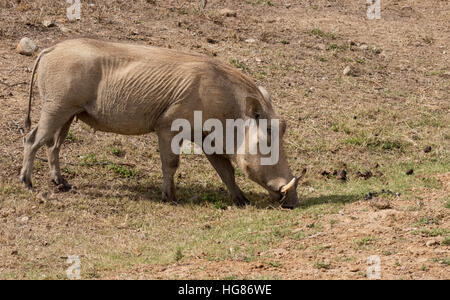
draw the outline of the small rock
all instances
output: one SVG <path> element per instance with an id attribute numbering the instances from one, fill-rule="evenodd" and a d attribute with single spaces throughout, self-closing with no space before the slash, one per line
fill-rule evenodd
<path id="1" fill-rule="evenodd" d="M 413 175 L 414 174 L 414 170 L 413 169 L 409 169 L 406 173 L 406 175 Z"/>
<path id="2" fill-rule="evenodd" d="M 431 152 L 432 151 L 432 147 L 430 146 L 428 146 L 424 148 L 424 152 L 427 153 Z"/>
<path id="3" fill-rule="evenodd" d="M 21 219 L 21 223 L 23 224 L 27 224 L 29 220 L 29 217 L 25 216 Z"/>
<path id="4" fill-rule="evenodd" d="M 362 44 L 362 46 L 361 44 L 359 48 L 362 50 L 366 50 L 370 48 L 369 47 L 367 44 Z"/>
<path id="5" fill-rule="evenodd" d="M 337 173 L 337 177 L 336 177 L 338 180 L 345 181 L 347 180 L 347 172 L 346 170 L 342 170 Z"/>
<path id="6" fill-rule="evenodd" d="M 428 247 L 432 247 L 438 245 L 439 243 L 435 240 L 430 240 L 426 242 L 426 246 Z"/>
<path id="7" fill-rule="evenodd" d="M 219 10 L 220 15 L 227 17 L 237 17 L 237 12 L 227 8 L 226 8 Z"/>
<path id="8" fill-rule="evenodd" d="M 392 208 L 390 202 L 388 200 L 384 199 L 375 199 L 370 202 L 370 205 L 375 208 L 381 210 L 389 209 Z"/>
<path id="9" fill-rule="evenodd" d="M 360 271 L 360 268 L 358 266 L 354 266 L 352 267 L 351 267 L 349 271 L 354 273 Z"/>
<path id="10" fill-rule="evenodd" d="M 351 68 L 352 67 L 348 66 L 344 69 L 343 74 L 345 76 L 351 75 Z"/>
<path id="11" fill-rule="evenodd" d="M 55 20 L 51 19 L 46 19 L 42 22 L 43 26 L 44 26 L 48 28 L 56 26 Z"/>
<path id="12" fill-rule="evenodd" d="M 212 38 L 207 38 L 206 41 L 211 44 L 217 44 L 218 42 L 218 41 Z"/>
<path id="13" fill-rule="evenodd" d="M 251 38 L 249 38 L 244 41 L 247 43 L 254 43 L 258 40 Z"/>
<path id="14" fill-rule="evenodd" d="M 68 28 L 62 25 L 58 25 L 58 27 L 61 32 L 66 34 L 71 33 L 71 29 Z"/>
<path id="15" fill-rule="evenodd" d="M 326 50 L 326 45 L 321 43 L 319 44 L 318 44 L 314 47 L 318 50 L 322 50 L 322 51 Z"/>
<path id="16" fill-rule="evenodd" d="M 26 37 L 24 37 L 19 43 L 16 50 L 17 50 L 18 53 L 22 55 L 31 56 L 38 50 L 38 48 L 34 42 L 30 39 Z"/>

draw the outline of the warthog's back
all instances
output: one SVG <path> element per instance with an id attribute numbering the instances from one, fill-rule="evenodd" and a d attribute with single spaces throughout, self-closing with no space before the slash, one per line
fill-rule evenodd
<path id="1" fill-rule="evenodd" d="M 191 96 L 198 88 L 198 82 L 207 64 L 216 64 L 213 60 L 203 56 L 183 53 L 160 48 L 104 42 L 86 39 L 78 39 L 63 42 L 57 45 L 54 51 L 47 56 L 43 62 L 44 73 L 43 87 L 52 75 L 59 74 L 53 80 L 62 80 L 66 83 L 70 83 L 70 89 L 77 98 L 72 101 L 84 109 L 84 113 L 80 115 L 81 119 L 98 130 L 123 134 L 144 134 L 153 130 L 156 120 L 174 103 L 179 102 Z"/>

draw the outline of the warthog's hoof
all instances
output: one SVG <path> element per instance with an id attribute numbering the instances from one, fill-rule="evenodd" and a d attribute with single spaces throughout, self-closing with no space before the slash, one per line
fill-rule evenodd
<path id="1" fill-rule="evenodd" d="M 67 192 L 71 190 L 72 189 L 72 185 L 71 185 L 64 179 L 60 179 L 58 180 L 52 180 L 53 184 L 55 184 L 58 190 L 58 191 L 63 192 Z"/>
<path id="2" fill-rule="evenodd" d="M 233 200 L 236 206 L 240 207 L 244 207 L 251 204 L 251 203 L 245 196 L 241 195 L 242 196 L 235 197 Z"/>
<path id="3" fill-rule="evenodd" d="M 27 176 L 21 175 L 20 178 L 20 182 L 24 184 L 25 188 L 30 189 L 28 190 L 32 190 L 33 186 L 32 185 L 31 179 L 26 177 Z"/>

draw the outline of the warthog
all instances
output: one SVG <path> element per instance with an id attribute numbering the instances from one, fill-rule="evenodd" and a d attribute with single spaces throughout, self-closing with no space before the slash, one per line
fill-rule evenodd
<path id="1" fill-rule="evenodd" d="M 42 109 L 38 126 L 28 133 L 25 138 L 23 167 L 19 178 L 28 188 L 32 187 L 32 167 L 36 152 L 41 146 L 46 145 L 51 178 L 55 184 L 71 188 L 61 175 L 59 153 L 74 118 L 81 120 L 96 130 L 127 135 L 139 135 L 155 132 L 158 137 L 163 175 L 162 197 L 164 201 L 176 201 L 174 177 L 179 164 L 179 156 L 171 150 L 171 142 L 176 133 L 171 130 L 171 125 L 175 119 L 186 119 L 193 125 L 193 111 L 201 111 L 204 118 L 221 120 L 224 124 L 227 119 L 265 119 L 270 120 L 279 118 L 272 106 L 270 97 L 265 89 L 257 87 L 252 80 L 232 67 L 214 59 L 199 55 L 184 53 L 162 48 L 106 42 L 89 39 L 75 39 L 62 42 L 41 52 L 34 66 L 31 82 L 28 112 L 25 125 L 28 131 L 31 125 L 30 115 L 34 75 L 38 68 L 37 82 L 42 100 Z M 206 156 L 220 176 L 237 206 L 250 203 L 235 182 L 233 162 L 237 164 L 251 179 L 269 191 L 272 198 L 286 208 L 295 208 L 298 204 L 297 189 L 298 179 L 291 174 L 282 145 L 280 148 L 278 164 L 263 166 L 260 162 L 261 154 L 215 154 Z M 285 121 L 280 121 L 278 132 L 281 141 L 286 128 Z"/>

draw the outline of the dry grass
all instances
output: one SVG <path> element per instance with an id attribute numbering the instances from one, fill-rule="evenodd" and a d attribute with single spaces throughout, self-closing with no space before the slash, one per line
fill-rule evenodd
<path id="1" fill-rule="evenodd" d="M 82 260 L 82 278 L 274 278 L 365 278 L 367 256 L 380 255 L 383 265 L 383 278 L 448 278 L 449 182 L 450 163 L 449 98 L 449 5 L 447 1 L 384 1 L 383 19 L 372 23 L 364 18 L 364 7 L 349 1 L 325 1 L 303 2 L 287 8 L 284 1 L 209 1 L 207 10 L 199 10 L 197 1 L 189 1 L 180 8 L 181 1 L 89 1 L 83 8 L 81 22 L 65 22 L 65 1 L 23 1 L 20 5 L 0 0 L 0 101 L 2 105 L 0 128 L 0 278 L 65 278 L 66 257 L 78 254 Z M 224 187 L 204 157 L 184 155 L 177 178 L 180 205 L 174 206 L 160 202 L 161 172 L 156 138 L 152 136 L 126 137 L 92 131 L 81 123 L 74 124 L 62 152 L 64 175 L 77 188 L 70 193 L 61 193 L 48 183 L 47 164 L 41 160 L 36 161 L 34 176 L 35 192 L 25 191 L 17 181 L 22 157 L 21 139 L 14 121 L 24 120 L 26 106 L 27 82 L 34 59 L 17 55 L 14 50 L 19 39 L 29 35 L 42 49 L 61 39 L 83 35 L 148 44 L 213 55 L 236 66 L 271 91 L 277 110 L 290 123 L 285 143 L 293 171 L 299 173 L 305 166 L 309 171 L 299 190 L 304 201 L 302 207 L 292 212 L 273 209 L 263 190 L 249 181 L 238 170 L 238 182 L 255 205 L 244 210 L 233 207 Z M 392 203 L 392 209 L 377 211 L 363 196 L 375 191 Z M 43 27 L 40 22 L 49 16 L 70 31 Z M 226 18 L 217 12 L 225 6 L 235 9 L 238 17 Z M 348 180 L 344 183 L 336 179 L 332 171 L 347 169 Z M 38 120 L 40 100 L 35 100 L 33 120 Z M 371 171 L 374 176 L 366 180 L 356 174 Z M 352 66 L 350 76 L 343 76 L 345 66 Z M 425 244 L 433 238 L 438 244 L 430 248 Z M 257 39 L 255 43 L 244 42 L 249 38 Z M 40 150 L 38 157 L 45 158 L 45 152 Z M 413 176 L 404 174 L 414 168 Z M 431 153 L 423 152 L 430 145 Z"/>

